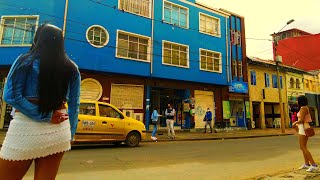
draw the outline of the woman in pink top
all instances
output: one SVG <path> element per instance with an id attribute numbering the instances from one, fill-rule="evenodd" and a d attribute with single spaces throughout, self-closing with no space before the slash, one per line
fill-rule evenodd
<path id="1" fill-rule="evenodd" d="M 304 164 L 298 169 L 308 169 L 305 171 L 310 172 L 318 170 L 318 167 L 313 158 L 307 147 L 308 138 L 305 133 L 305 129 L 310 127 L 309 123 L 312 122 L 310 112 L 308 106 L 308 101 L 306 97 L 307 96 L 299 96 L 298 99 L 298 104 L 300 108 L 300 109 L 297 115 L 298 119 L 299 120 L 293 123 L 293 127 L 298 127 L 299 141 L 301 151 L 302 150 L 304 158 L 305 164 Z"/>

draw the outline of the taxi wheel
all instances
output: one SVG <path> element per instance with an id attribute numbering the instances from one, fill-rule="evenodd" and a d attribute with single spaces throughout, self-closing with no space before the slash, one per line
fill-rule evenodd
<path id="1" fill-rule="evenodd" d="M 141 140 L 141 139 L 140 135 L 136 132 L 130 132 L 127 136 L 126 140 L 125 142 L 127 146 L 132 147 L 138 146 Z"/>

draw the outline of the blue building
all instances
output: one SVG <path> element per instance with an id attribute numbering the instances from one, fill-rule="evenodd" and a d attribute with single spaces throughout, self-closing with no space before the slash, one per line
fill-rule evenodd
<path id="1" fill-rule="evenodd" d="M 6 0 L 0 3 L 1 26 L 0 31 L 0 54 L 1 78 L 4 79 L 14 59 L 20 54 L 27 51 L 31 44 L 35 31 L 39 24 L 46 23 L 51 23 L 63 29 L 67 53 L 77 64 L 80 68 L 82 77 L 81 90 L 81 98 L 108 102 L 116 106 L 129 116 L 145 122 L 148 128 L 150 116 L 150 111 L 156 107 L 160 107 L 160 113 L 164 114 L 165 109 L 170 102 L 177 111 L 176 126 L 183 128 L 202 128 L 204 115 L 208 107 L 213 113 L 217 124 L 228 122 L 235 126 L 245 126 L 245 101 L 247 96 L 246 81 L 244 22 L 243 18 L 228 11 L 209 8 L 192 0 L 84 0 L 72 1 L 64 0 L 40 2 L 33 0 L 26 0 L 22 2 L 15 0 Z M 161 118 L 159 126 L 165 128 L 165 118 Z M 232 104 L 237 104 L 237 113 L 233 114 Z M 7 124 L 5 113 L 2 113 L 2 123 Z M 8 107 L 3 103 L 3 112 L 9 112 Z M 225 112 L 223 105 L 231 111 L 230 116 Z M 242 104 L 242 110 L 237 103 L 232 103 L 239 100 Z"/>

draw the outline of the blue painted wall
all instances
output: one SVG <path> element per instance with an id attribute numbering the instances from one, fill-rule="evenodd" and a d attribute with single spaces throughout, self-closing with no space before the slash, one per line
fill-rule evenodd
<path id="1" fill-rule="evenodd" d="M 155 38 L 154 56 L 153 77 L 158 77 L 182 80 L 216 84 L 227 85 L 226 70 L 226 17 L 221 16 L 182 2 L 177 0 L 170 0 L 170 2 L 180 5 L 189 9 L 189 29 L 182 28 L 161 22 L 163 15 L 163 1 L 155 1 L 155 21 L 155 33 L 154 40 Z M 162 54 L 162 41 L 164 40 L 189 46 L 189 68 L 184 68 L 165 65 L 162 64 Z M 200 70 L 200 61 L 199 63 L 200 55 L 199 48 L 206 49 L 222 53 L 222 73 L 210 72 Z M 220 25 L 221 37 L 217 37 L 205 34 L 199 32 L 199 13 L 201 12 L 213 16 L 220 19 Z"/>
<path id="2" fill-rule="evenodd" d="M 2 0 L 0 3 L 0 17 L 3 16 L 27 15 L 39 15 L 39 24 L 44 22 L 48 22 L 62 28 L 63 23 L 65 0 L 46 1 L 32 0 Z M 17 56 L 28 51 L 30 47 L 12 47 L 0 46 L 0 65 L 11 65 Z"/>
<path id="3" fill-rule="evenodd" d="M 229 26 L 231 24 L 229 31 L 234 30 L 240 32 L 241 36 L 241 37 L 245 37 L 244 32 L 242 32 L 241 27 L 245 25 L 241 24 L 241 20 L 240 18 L 233 15 L 229 18 L 230 23 L 229 21 Z M 243 52 L 242 45 L 243 45 L 241 42 L 241 46 L 237 45 L 231 45 L 231 56 L 230 60 L 234 60 L 241 61 L 244 59 L 242 50 Z M 233 82 L 234 81 L 238 81 L 243 82 L 243 77 L 237 78 L 239 77 L 234 76 Z M 245 71 L 244 67 L 243 70 L 244 71 Z"/>
<path id="4" fill-rule="evenodd" d="M 116 58 L 116 46 L 117 30 L 121 30 L 145 36 L 151 37 L 151 19 L 124 12 L 118 10 L 118 0 L 101 1 L 104 5 L 85 0 L 78 0 L 76 1 L 69 1 L 67 29 L 69 30 L 66 35 L 66 47 L 71 58 L 75 60 L 75 61 L 81 69 L 85 69 L 97 71 L 117 73 L 145 76 L 150 76 L 150 63 L 132 60 Z M 108 31 L 110 39 L 108 45 L 102 48 L 97 48 L 90 45 L 86 39 L 86 30 L 93 25 L 99 25 L 103 27 Z M 78 21 L 76 23 L 72 20 Z M 111 7 L 116 7 L 115 9 Z"/>
<path id="5" fill-rule="evenodd" d="M 151 63 L 117 58 L 115 57 L 116 51 L 116 40 L 117 30 L 121 30 L 150 37 L 152 36 L 152 19 L 124 12 L 118 10 L 118 0 L 100 0 L 101 4 L 85 0 L 78 0 L 76 1 L 69 1 L 69 5 L 66 28 L 66 49 L 71 59 L 75 61 L 81 69 L 97 71 L 151 77 L 166 78 L 170 79 L 224 85 L 227 85 L 226 71 L 228 67 L 226 63 L 227 58 L 226 49 L 226 24 L 226 17 L 205 10 L 177 0 L 169 1 L 183 6 L 189 8 L 189 30 L 161 22 L 163 15 L 163 1 L 159 0 L 155 0 L 154 25 L 154 40 L 153 61 L 152 65 L 153 73 L 151 74 L 150 68 Z M 32 15 L 40 15 L 40 23 L 49 22 L 62 28 L 64 12 L 65 0 L 47 1 L 26 0 L 22 1 L 16 0 L 4 0 L 8 5 L 0 4 L 0 15 L 19 15 L 23 14 Z M 189 46 L 189 68 L 183 68 L 165 65 L 162 64 L 162 41 L 164 40 L 184 44 Z M 222 73 L 201 71 L 199 60 L 199 48 L 220 52 L 222 55 Z M 110 38 L 107 46 L 100 48 L 93 47 L 86 41 L 86 30 L 93 25 L 99 25 L 107 29 Z M 220 25 L 221 37 L 210 36 L 199 32 L 199 11 L 220 19 Z M 0 65 L 10 65 L 17 56 L 22 53 L 27 51 L 30 47 L 0 47 Z M 22 11 L 19 7 L 23 8 Z"/>

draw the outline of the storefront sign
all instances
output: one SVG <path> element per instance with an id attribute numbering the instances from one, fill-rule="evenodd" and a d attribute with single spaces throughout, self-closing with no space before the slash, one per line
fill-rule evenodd
<path id="1" fill-rule="evenodd" d="M 223 101 L 223 119 L 229 119 L 231 116 L 230 105 L 230 101 Z"/>
<path id="2" fill-rule="evenodd" d="M 244 82 L 232 82 L 230 87 L 229 85 L 229 92 L 242 93 L 248 93 L 248 83 Z"/>

